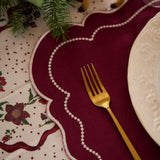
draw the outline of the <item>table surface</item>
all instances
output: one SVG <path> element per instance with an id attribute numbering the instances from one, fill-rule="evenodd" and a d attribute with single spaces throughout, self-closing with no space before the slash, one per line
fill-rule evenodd
<path id="1" fill-rule="evenodd" d="M 1 26 L 0 39 L 1 43 L 0 52 L 0 80 L 1 84 L 0 93 L 0 124 L 1 128 L 0 135 L 0 160 L 23 159 L 40 159 L 44 158 L 50 160 L 50 159 L 65 160 L 69 159 L 66 153 L 64 148 L 63 143 L 61 132 L 59 128 L 48 116 L 46 112 L 46 107 L 47 101 L 38 95 L 34 88 L 31 84 L 29 73 L 29 65 L 33 50 L 37 42 L 40 38 L 48 29 L 41 17 L 37 22 L 37 28 L 31 28 L 22 36 L 13 36 L 10 31 L 10 29 L 6 29 Z M 92 13 L 96 12 L 104 14 L 112 14 L 113 12 L 107 9 L 112 1 L 92 1 L 90 8 L 86 12 L 82 13 L 78 13 L 76 9 L 80 6 L 80 2 L 77 2 L 75 9 L 71 9 L 71 16 L 75 26 L 79 26 L 81 27 L 85 26 L 85 21 L 89 18 Z M 9 115 L 10 108 L 19 108 L 21 112 L 25 119 L 17 121 L 8 122 L 7 119 L 12 119 L 11 115 Z M 152 154 L 160 155 L 160 151 L 159 147 L 150 137 L 142 127 L 142 131 L 146 138 L 146 144 L 151 146 L 155 148 L 155 152 L 152 151 Z M 144 6 L 143 2 L 140 2 L 139 6 Z M 143 149 L 139 148 L 142 153 Z M 138 9 L 141 7 L 137 7 L 137 11 Z M 125 1 L 127 2 L 124 6 L 129 2 Z M 87 21 L 88 26 L 89 21 Z M 158 10 L 154 9 L 158 12 Z"/>

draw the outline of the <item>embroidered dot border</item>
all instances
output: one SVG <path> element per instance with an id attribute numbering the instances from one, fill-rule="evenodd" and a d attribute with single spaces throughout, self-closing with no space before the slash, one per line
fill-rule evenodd
<path id="1" fill-rule="evenodd" d="M 48 73 L 51 81 L 56 88 L 66 95 L 64 102 L 64 108 L 66 112 L 68 115 L 79 123 L 81 134 L 80 139 L 81 137 L 81 144 L 85 150 L 86 149 L 89 152 L 96 156 L 98 160 L 102 160 L 101 156 L 95 151 L 87 146 L 85 142 L 85 137 L 84 126 L 82 122 L 79 118 L 69 111 L 68 106 L 68 100 L 70 97 L 70 92 L 66 91 L 58 85 L 54 79 L 53 75 L 52 74 L 52 63 L 54 56 L 59 49 L 60 48 L 65 45 L 72 42 L 77 41 L 93 41 L 95 36 L 100 30 L 108 28 L 114 28 L 123 26 L 127 24 L 131 21 L 141 12 L 149 6 L 153 5 L 155 3 L 160 1 L 160 0 L 154 0 L 146 4 L 137 10 L 130 18 L 125 21 L 121 23 L 108 25 L 104 25 L 97 28 L 93 33 L 91 37 L 92 38 L 80 37 L 74 38 L 67 41 L 63 42 L 56 47 L 53 51 L 49 59 L 48 66 Z"/>

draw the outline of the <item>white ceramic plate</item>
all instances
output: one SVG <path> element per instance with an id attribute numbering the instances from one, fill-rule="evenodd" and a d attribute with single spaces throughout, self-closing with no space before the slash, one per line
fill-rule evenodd
<path id="1" fill-rule="evenodd" d="M 149 21 L 137 37 L 131 49 L 128 68 L 128 80 L 129 90 L 131 98 L 132 103 L 138 117 L 146 130 L 156 143 L 160 146 L 160 13 L 157 14 L 157 15 L 150 20 Z"/>

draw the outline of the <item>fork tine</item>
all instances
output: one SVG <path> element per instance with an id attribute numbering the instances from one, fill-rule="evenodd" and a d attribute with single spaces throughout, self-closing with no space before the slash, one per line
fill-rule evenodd
<path id="1" fill-rule="evenodd" d="M 94 77 L 91 69 L 89 65 L 87 65 L 91 76 L 95 86 L 97 90 L 97 93 L 100 93 L 101 92 L 99 86 L 98 86 L 96 81 Z"/>
<path id="2" fill-rule="evenodd" d="M 93 64 L 91 63 L 92 68 L 94 73 L 99 85 L 101 90 L 104 91 L 106 91 L 103 85 L 103 84 L 100 79 L 95 69 Z"/>
<path id="3" fill-rule="evenodd" d="M 92 91 L 91 90 L 88 84 L 86 77 L 82 68 L 81 67 L 81 72 L 84 83 L 86 89 L 89 96 L 89 97 L 93 97 Z"/>
<path id="4" fill-rule="evenodd" d="M 110 97 L 108 93 L 104 87 L 94 67 L 92 63 L 90 65 L 86 65 L 88 66 L 87 70 L 85 66 L 82 68 L 81 67 L 81 71 L 84 82 L 86 89 L 91 101 L 92 101 L 95 106 L 102 107 L 106 109 L 110 115 L 118 130 L 121 135 L 129 150 L 132 155 L 134 160 L 141 160 L 140 156 L 139 156 L 131 142 L 125 132 L 117 119 L 111 109 L 109 105 L 110 101 Z M 97 91 L 96 84 L 98 88 L 99 86 L 100 92 L 101 93 L 95 93 L 99 91 Z M 89 73 L 86 71 L 89 70 Z M 89 77 L 90 74 L 91 80 Z M 92 83 L 93 81 L 93 85 Z"/>
<path id="5" fill-rule="evenodd" d="M 91 88 L 94 95 L 96 95 L 96 91 L 92 83 L 86 68 L 84 65 L 84 70 L 86 75 Z"/>

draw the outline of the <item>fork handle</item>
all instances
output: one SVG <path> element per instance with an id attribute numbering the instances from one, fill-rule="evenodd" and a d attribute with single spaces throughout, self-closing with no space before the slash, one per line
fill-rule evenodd
<path id="1" fill-rule="evenodd" d="M 115 116 L 110 107 L 107 107 L 107 109 L 115 124 L 122 137 L 128 148 L 134 159 L 135 160 L 141 160 L 140 156 L 139 156 L 131 142 L 125 132 Z"/>

